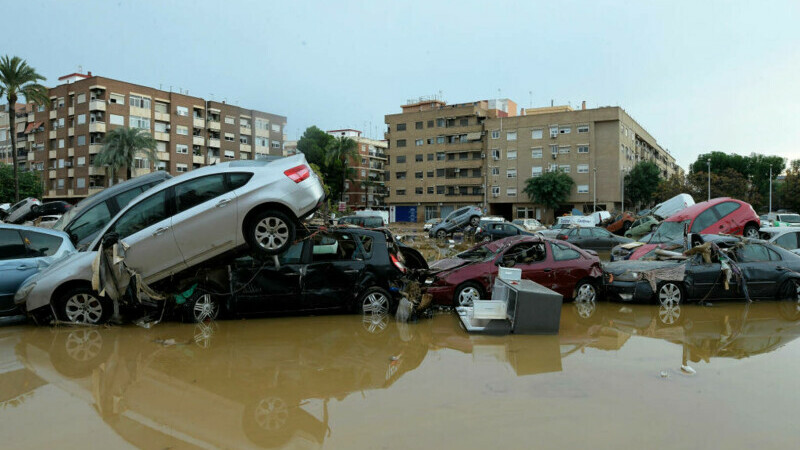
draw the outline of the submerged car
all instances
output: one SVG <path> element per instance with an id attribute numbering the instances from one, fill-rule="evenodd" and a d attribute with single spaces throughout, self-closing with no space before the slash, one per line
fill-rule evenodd
<path id="1" fill-rule="evenodd" d="M 4 222 L 12 224 L 18 224 L 23 222 L 30 213 L 36 213 L 40 208 L 42 204 L 40 200 L 32 197 L 24 199 L 8 208 L 8 209 L 2 212 L 2 216 L 0 219 Z"/>
<path id="2" fill-rule="evenodd" d="M 532 236 L 536 234 L 529 231 L 514 223 L 488 221 L 486 222 L 482 221 L 476 230 L 474 240 L 482 242 L 487 242 L 511 236 L 523 235 Z"/>
<path id="3" fill-rule="evenodd" d="M 556 239 L 569 242 L 580 248 L 594 250 L 608 250 L 617 245 L 633 242 L 633 239 L 617 236 L 602 227 L 579 227 L 563 231 L 562 233 L 557 234 Z"/>
<path id="4" fill-rule="evenodd" d="M 0 229 L 0 316 L 17 315 L 25 313 L 24 309 L 18 308 L 14 301 L 14 296 L 21 284 L 26 280 L 54 261 L 59 259 L 75 251 L 74 247 L 65 233 L 39 228 L 7 224 L 1 224 Z"/>
<path id="5" fill-rule="evenodd" d="M 722 254 L 716 251 L 711 253 L 709 263 L 699 253 L 681 261 L 621 261 L 604 264 L 604 284 L 608 298 L 626 301 L 654 302 L 664 305 L 676 305 L 690 300 L 753 299 L 786 299 L 800 302 L 800 257 L 792 252 L 759 240 L 737 240 L 723 246 Z M 726 283 L 725 268 L 732 266 L 741 272 L 744 283 L 739 287 L 734 276 Z"/>
<path id="6" fill-rule="evenodd" d="M 474 300 L 485 299 L 501 266 L 519 268 L 523 279 L 531 280 L 557 292 L 567 299 L 573 299 L 577 301 L 594 301 L 597 297 L 600 284 L 601 269 L 599 259 L 595 253 L 575 247 L 571 244 L 537 236 L 515 236 L 479 245 L 452 258 L 431 263 L 432 276 L 427 280 L 427 293 L 432 295 L 433 304 L 452 306 L 470 306 Z"/>
<path id="7" fill-rule="evenodd" d="M 442 239 L 451 234 L 468 226 L 477 227 L 482 216 L 482 212 L 480 208 L 476 206 L 467 206 L 454 211 L 438 224 L 432 226 L 429 232 L 429 236 Z"/>
<path id="8" fill-rule="evenodd" d="M 625 237 L 634 238 L 641 237 L 651 232 L 655 231 L 659 224 L 659 220 L 652 216 L 645 216 L 637 219 L 632 223 L 630 227 L 625 233 Z"/>
<path id="9" fill-rule="evenodd" d="M 35 315 L 40 309 L 49 310 L 50 303 L 62 321 L 100 323 L 107 320 L 111 313 L 110 300 L 91 289 L 92 263 L 102 244 L 122 243 L 125 266 L 138 274 L 145 283 L 152 284 L 200 264 L 220 254 L 248 245 L 256 254 L 275 255 L 287 249 L 294 241 L 297 221 L 312 213 L 324 201 L 324 192 L 317 176 L 313 174 L 302 154 L 271 160 L 246 160 L 224 163 L 197 169 L 158 185 L 135 199 L 110 222 L 90 245 L 87 251 L 74 254 L 33 277 L 21 287 L 15 298 L 16 302 L 25 304 L 28 312 Z M 85 314 L 89 307 L 91 314 Z"/>

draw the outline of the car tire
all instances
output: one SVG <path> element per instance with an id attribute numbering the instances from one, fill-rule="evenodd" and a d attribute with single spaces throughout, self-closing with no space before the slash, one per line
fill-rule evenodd
<path id="1" fill-rule="evenodd" d="M 661 306 L 667 306 L 667 307 L 680 305 L 685 303 L 685 292 L 682 286 L 675 282 L 670 281 L 666 281 L 659 284 L 657 287 L 655 298 L 657 304 Z"/>
<path id="2" fill-rule="evenodd" d="M 469 225 L 473 227 L 477 227 L 479 225 L 480 221 L 480 217 L 478 216 L 471 216 L 469 221 Z"/>
<path id="3" fill-rule="evenodd" d="M 477 282 L 465 282 L 458 286 L 455 290 L 453 302 L 454 306 L 472 306 L 474 300 L 478 300 L 485 296 L 482 288 Z"/>
<path id="4" fill-rule="evenodd" d="M 584 279 L 579 282 L 575 287 L 573 294 L 573 302 L 593 303 L 597 301 L 599 296 L 597 285 L 592 280 Z"/>
<path id="5" fill-rule="evenodd" d="M 759 230 L 756 226 L 752 225 L 746 225 L 743 231 L 743 237 L 746 237 L 752 239 L 758 239 L 759 237 Z"/>
<path id="6" fill-rule="evenodd" d="M 358 297 L 357 309 L 361 314 L 382 315 L 386 315 L 392 312 L 395 306 L 391 295 L 385 290 L 379 287 L 372 287 L 368 289 Z"/>
<path id="7" fill-rule="evenodd" d="M 651 232 L 655 232 L 658 227 L 658 225 L 656 224 L 652 225 L 651 224 L 650 231 Z"/>
<path id="8" fill-rule="evenodd" d="M 248 223 L 244 234 L 247 241 L 251 248 L 270 256 L 279 254 L 286 250 L 294 242 L 296 231 L 295 222 L 284 213 L 278 210 L 272 209 L 267 209 L 257 214 Z"/>
<path id="9" fill-rule="evenodd" d="M 183 306 L 182 318 L 184 322 L 191 323 L 202 323 L 215 320 L 219 317 L 222 306 L 217 295 L 213 295 L 205 290 L 198 287 L 190 297 L 186 301 Z"/>
<path id="10" fill-rule="evenodd" d="M 107 323 L 113 312 L 113 305 L 111 300 L 107 297 L 102 297 L 93 290 L 86 287 L 81 287 L 70 290 L 57 301 L 57 313 L 59 319 L 70 323 L 81 324 L 90 324 L 95 325 Z"/>
<path id="11" fill-rule="evenodd" d="M 35 204 L 31 206 L 31 212 L 35 214 L 38 214 L 41 208 L 40 205 Z"/>
<path id="12" fill-rule="evenodd" d="M 436 233 L 436 238 L 439 239 L 445 239 L 447 236 L 447 232 L 444 230 L 438 230 Z"/>

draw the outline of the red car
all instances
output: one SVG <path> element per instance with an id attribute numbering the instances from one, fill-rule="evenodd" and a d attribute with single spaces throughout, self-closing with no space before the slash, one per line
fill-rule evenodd
<path id="1" fill-rule="evenodd" d="M 595 252 L 581 249 L 569 243 L 538 236 L 513 236 L 477 246 L 458 255 L 454 258 L 437 261 L 431 265 L 430 269 L 436 271 L 433 282 L 427 288 L 427 292 L 433 296 L 433 303 L 441 305 L 467 306 L 477 299 L 487 299 L 500 265 L 522 269 L 522 278 L 531 280 L 563 295 L 565 299 L 574 299 L 578 301 L 594 301 L 598 295 L 599 284 L 602 271 L 599 259 Z"/>
<path id="2" fill-rule="evenodd" d="M 727 197 L 721 197 L 693 205 L 669 217 L 653 232 L 643 245 L 636 248 L 625 256 L 619 246 L 612 249 L 612 260 L 625 259 L 637 260 L 657 248 L 683 248 L 684 227 L 688 225 L 689 233 L 700 234 L 725 234 L 742 235 L 749 238 L 759 238 L 760 219 L 749 203 Z"/>

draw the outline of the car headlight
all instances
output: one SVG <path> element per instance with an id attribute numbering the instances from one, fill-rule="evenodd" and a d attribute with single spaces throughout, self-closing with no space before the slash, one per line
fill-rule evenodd
<path id="1" fill-rule="evenodd" d="M 632 271 L 627 271 L 619 275 L 614 278 L 619 281 L 637 281 L 641 278 L 641 274 L 640 272 Z"/>
<path id="2" fill-rule="evenodd" d="M 16 293 L 14 297 L 15 302 L 18 303 L 25 299 L 28 295 L 34 288 L 37 285 L 34 281 L 21 287 Z"/>

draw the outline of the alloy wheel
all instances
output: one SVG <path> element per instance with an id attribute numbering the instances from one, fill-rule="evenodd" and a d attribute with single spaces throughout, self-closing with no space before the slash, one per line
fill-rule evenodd
<path id="1" fill-rule="evenodd" d="M 458 296 L 458 300 L 459 306 L 466 306 L 464 307 L 472 306 L 475 300 L 480 300 L 480 296 L 478 291 L 475 287 L 469 286 L 460 291 Z"/>
<path id="2" fill-rule="evenodd" d="M 285 245 L 289 238 L 289 227 L 284 221 L 276 217 L 266 217 L 259 221 L 255 228 L 254 236 L 259 245 L 266 250 L 275 250 L 280 248 Z"/>
<path id="3" fill-rule="evenodd" d="M 260 401 L 253 412 L 255 421 L 262 430 L 272 431 L 279 430 L 288 422 L 289 410 L 287 404 L 283 399 L 276 397 L 268 397 Z"/>
<path id="4" fill-rule="evenodd" d="M 749 227 L 745 232 L 745 237 L 753 239 L 757 239 L 759 236 L 759 230 L 753 227 Z"/>
<path id="5" fill-rule="evenodd" d="M 219 306 L 212 298 L 210 294 L 204 294 L 197 299 L 192 310 L 194 320 L 197 322 L 204 322 L 207 320 L 215 320 L 219 311 Z"/>
<path id="6" fill-rule="evenodd" d="M 578 288 L 576 297 L 574 301 L 579 302 L 594 302 L 596 299 L 596 291 L 593 285 L 589 283 L 585 283 Z"/>
<path id="7" fill-rule="evenodd" d="M 68 299 L 65 305 L 65 311 L 68 321 L 75 323 L 82 323 L 95 324 L 99 323 L 103 314 L 103 307 L 99 299 L 92 295 L 87 293 L 80 293 L 72 296 Z"/>
<path id="8" fill-rule="evenodd" d="M 379 292 L 373 292 L 365 297 L 362 302 L 362 311 L 364 314 L 381 315 L 388 314 L 389 310 L 389 298 L 385 295 Z"/>
<path id="9" fill-rule="evenodd" d="M 658 298 L 660 305 L 670 307 L 679 305 L 682 299 L 682 293 L 679 287 L 672 283 L 666 283 L 661 286 L 658 294 Z"/>

